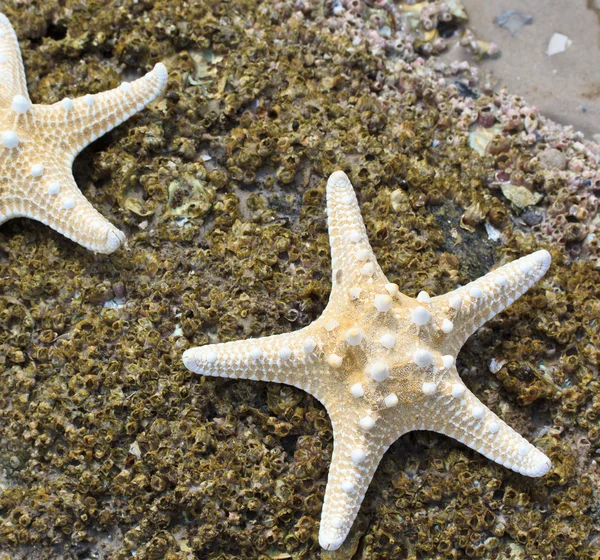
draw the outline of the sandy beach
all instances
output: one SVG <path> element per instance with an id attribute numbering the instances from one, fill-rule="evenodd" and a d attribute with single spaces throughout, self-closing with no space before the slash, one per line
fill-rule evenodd
<path id="1" fill-rule="evenodd" d="M 544 115 L 564 125 L 573 125 L 575 129 L 583 132 L 588 139 L 600 139 L 600 63 L 600 3 L 596 0 L 565 1 L 559 0 L 465 0 L 464 4 L 469 16 L 470 24 L 480 39 L 496 42 L 502 53 L 498 58 L 488 58 L 481 62 L 481 68 L 493 72 L 495 85 L 507 85 L 511 92 L 522 95 L 528 102 L 538 107 Z M 530 16 L 532 21 L 513 32 L 501 27 L 495 20 L 506 11 L 516 11 L 525 16 Z M 572 43 L 565 51 L 551 56 L 547 54 L 548 45 L 555 32 L 565 35 Z M 457 48 L 454 55 L 463 56 Z"/>

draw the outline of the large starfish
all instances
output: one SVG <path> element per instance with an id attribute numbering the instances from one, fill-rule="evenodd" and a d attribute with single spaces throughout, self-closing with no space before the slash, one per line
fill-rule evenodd
<path id="1" fill-rule="evenodd" d="M 40 221 L 90 250 L 108 254 L 119 248 L 126 236 L 95 210 L 81 193 L 74 180 L 71 169 L 74 158 L 89 144 L 142 109 L 162 92 L 168 79 L 164 64 L 158 63 L 151 72 L 131 83 L 124 82 L 118 88 L 94 95 L 88 95 L 75 99 L 66 98 L 52 105 L 32 105 L 28 94 L 21 54 L 16 34 L 6 16 L 0 13 L 0 224 L 14 217 L 26 217 Z"/>
<path id="2" fill-rule="evenodd" d="M 198 374 L 285 383 L 309 392 L 325 406 L 333 425 L 334 447 L 320 526 L 319 541 L 323 548 L 334 551 L 343 543 L 353 523 L 369 484 L 384 453 L 395 440 L 411 430 L 432 430 L 458 440 L 492 460 L 524 475 L 538 477 L 547 473 L 551 465 L 550 460 L 507 425 L 468 390 L 459 377 L 455 364 L 456 357 L 463 344 L 476 329 L 512 303 L 545 274 L 550 264 L 549 252 L 542 250 L 502 266 L 479 279 L 444 295 L 433 297 L 422 291 L 415 300 L 399 292 L 397 285 L 389 282 L 380 268 L 370 245 L 354 191 L 348 177 L 340 170 L 331 175 L 327 184 L 327 210 L 332 259 L 332 290 L 328 304 L 321 317 L 305 328 L 295 332 L 257 339 L 208 345 L 187 350 L 183 356 L 184 365 Z"/>

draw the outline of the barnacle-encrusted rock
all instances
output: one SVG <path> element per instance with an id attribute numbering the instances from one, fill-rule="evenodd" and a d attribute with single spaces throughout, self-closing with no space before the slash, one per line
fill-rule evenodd
<path id="1" fill-rule="evenodd" d="M 198 557 L 209 559 L 319 558 L 318 524 L 332 448 L 330 421 L 316 400 L 290 387 L 198 378 L 179 364 L 182 352 L 192 346 L 297 330 L 321 315 L 330 292 L 330 261 L 324 210 L 326 177 L 339 167 L 350 170 L 375 256 L 390 278 L 413 298 L 421 290 L 440 295 L 538 247 L 552 247 L 553 265 L 542 288 L 536 288 L 480 329 L 458 355 L 457 366 L 466 386 L 507 423 L 545 450 L 555 468 L 533 484 L 446 438 L 418 431 L 403 437 L 386 453 L 342 554 L 357 548 L 365 558 L 548 557 L 593 558 L 600 440 L 599 332 L 598 147 L 586 145 L 579 134 L 551 124 L 520 99 L 480 83 L 467 65 L 446 66 L 426 53 L 444 47 L 437 39 L 414 46 L 431 24 L 445 43 L 455 40 L 465 23 L 449 2 L 431 2 L 430 15 L 408 32 L 397 3 L 218 0 L 204 2 L 116 0 L 112 3 L 33 0 L 2 6 L 19 36 L 32 103 L 50 103 L 112 88 L 163 59 L 170 69 L 167 95 L 85 150 L 74 162 L 74 175 L 84 195 L 127 235 L 129 247 L 101 260 L 31 221 L 11 220 L 0 229 L 0 550 L 11 558 L 78 558 L 96 555 L 117 559 Z M 537 205 L 521 211 L 502 195 L 499 184 L 507 181 L 544 195 Z M 468 145 L 467 132 L 474 123 L 502 127 L 481 156 Z M 546 169 L 537 156 L 548 148 L 559 150 L 567 160 L 564 169 Z M 501 232 L 497 242 L 488 238 L 488 223 Z"/>

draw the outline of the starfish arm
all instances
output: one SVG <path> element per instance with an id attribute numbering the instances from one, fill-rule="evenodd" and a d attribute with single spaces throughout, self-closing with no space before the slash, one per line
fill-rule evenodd
<path id="1" fill-rule="evenodd" d="M 11 105 L 15 96 L 19 95 L 29 101 L 25 75 L 19 44 L 15 31 L 7 18 L 4 14 L 0 13 L 0 105 L 7 107 Z"/>
<path id="2" fill-rule="evenodd" d="M 380 267 L 370 245 L 353 186 L 345 173 L 341 171 L 335 171 L 329 178 L 327 184 L 327 209 L 329 233 L 331 249 L 333 286 L 330 301 L 334 301 L 340 296 L 345 298 L 347 293 L 360 284 L 372 278 L 388 283 Z"/>
<path id="3" fill-rule="evenodd" d="M 334 447 L 322 511 L 319 534 L 319 543 L 325 550 L 337 550 L 346 538 L 355 520 L 369 485 L 382 458 L 390 445 L 379 431 L 367 432 L 360 428 L 358 415 L 351 413 L 352 408 L 343 407 L 338 403 L 339 411 L 328 409 L 332 423 L 334 439 Z"/>
<path id="4" fill-rule="evenodd" d="M 209 376 L 277 382 L 295 386 L 317 396 L 318 387 L 316 370 L 321 366 L 315 341 L 303 330 L 260 338 L 207 345 L 186 350 L 183 355 L 183 363 L 190 370 L 196 373 Z"/>
<path id="5" fill-rule="evenodd" d="M 63 167 L 69 170 L 61 173 L 55 170 L 45 175 L 43 179 L 31 179 L 39 183 L 38 188 L 29 190 L 34 196 L 26 197 L 23 192 L 9 188 L 0 213 L 0 223 L 15 217 L 27 217 L 40 221 L 70 239 L 92 251 L 108 254 L 118 249 L 125 240 L 125 235 L 92 207 L 80 191 L 68 167 Z"/>
<path id="6" fill-rule="evenodd" d="M 536 448 L 511 428 L 486 406 L 463 385 L 455 371 L 454 383 L 441 383 L 438 392 L 425 403 L 421 411 L 422 424 L 416 428 L 434 431 L 451 437 L 461 442 L 495 462 L 526 476 L 537 477 L 545 475 L 551 467 L 551 462 L 547 456 Z"/>
<path id="7" fill-rule="evenodd" d="M 40 105 L 35 106 L 35 112 L 36 120 L 46 126 L 54 127 L 61 126 L 65 127 L 69 132 L 65 140 L 73 157 L 83 150 L 86 146 L 117 126 L 141 110 L 158 96 L 165 88 L 168 77 L 166 67 L 161 63 L 157 63 L 153 69 L 144 76 L 132 82 L 123 82 L 119 87 L 93 95 L 89 94 L 73 100 L 67 98 L 55 104 L 46 106 Z"/>
<path id="8" fill-rule="evenodd" d="M 451 339 L 456 353 L 464 343 L 479 327 L 509 306 L 522 295 L 544 275 L 550 266 L 551 258 L 547 250 L 541 250 L 511 262 L 464 286 L 446 294 L 432 299 L 432 304 L 446 314 L 454 331 Z"/>

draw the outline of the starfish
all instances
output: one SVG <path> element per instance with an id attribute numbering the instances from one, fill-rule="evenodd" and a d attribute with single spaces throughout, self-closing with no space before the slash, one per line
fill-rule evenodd
<path id="1" fill-rule="evenodd" d="M 318 542 L 325 549 L 334 550 L 340 547 L 349 532 L 377 466 L 390 445 L 402 435 L 413 430 L 429 430 L 450 436 L 498 463 L 523 475 L 539 478 L 551 468 L 550 460 L 511 428 L 481 402 L 461 381 L 455 364 L 458 351 L 474 331 L 517 299 L 545 274 L 550 264 L 550 253 L 542 250 L 509 263 L 466 285 L 444 295 L 432 297 L 422 290 L 415 299 L 401 293 L 397 285 L 389 282 L 380 268 L 370 245 L 353 188 L 346 174 L 337 170 L 327 181 L 327 208 L 332 266 L 332 289 L 329 301 L 322 315 L 308 326 L 295 332 L 262 338 L 208 345 L 187 350 L 183 355 L 183 364 L 197 374 L 284 383 L 307 391 L 323 404 L 332 420 L 334 448 L 325 495 Z"/>
<path id="2" fill-rule="evenodd" d="M 167 70 L 161 62 L 143 77 L 130 83 L 125 82 L 113 90 L 74 99 L 65 98 L 52 105 L 32 105 L 28 94 L 23 64 L 17 37 L 7 17 L 0 13 L 0 224 L 14 217 L 26 217 L 40 221 L 74 241 L 93 251 L 108 254 L 118 249 L 125 240 L 125 235 L 92 207 L 77 187 L 71 169 L 74 158 L 89 144 L 141 110 L 161 93 L 167 82 Z"/>

